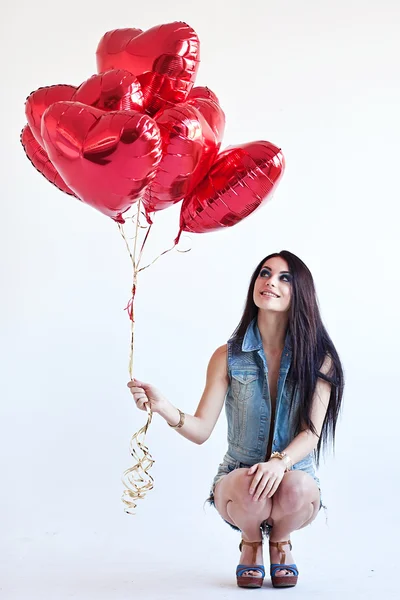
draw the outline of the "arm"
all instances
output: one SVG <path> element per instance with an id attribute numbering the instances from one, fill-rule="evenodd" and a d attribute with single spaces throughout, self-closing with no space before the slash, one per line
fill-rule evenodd
<path id="1" fill-rule="evenodd" d="M 227 372 L 227 346 L 225 345 L 218 348 L 211 357 L 207 370 L 206 381 L 205 387 L 199 403 L 194 415 L 185 414 L 185 419 L 184 426 L 175 430 L 184 437 L 195 443 L 200 444 L 204 443 L 210 436 L 214 428 L 222 409 L 229 382 Z M 175 426 L 179 421 L 179 414 L 178 409 L 168 402 L 158 413 L 169 423 Z"/>
<path id="2" fill-rule="evenodd" d="M 311 411 L 311 419 L 317 433 L 316 435 L 309 429 L 305 429 L 298 434 L 284 450 L 290 458 L 293 465 L 304 458 L 317 447 L 323 425 L 329 402 L 331 390 L 331 384 L 320 378 L 318 378 L 313 397 Z M 328 374 L 332 364 L 331 358 L 327 355 L 320 369 L 323 374 Z M 280 460 L 279 458 L 272 460 Z"/>
<path id="3" fill-rule="evenodd" d="M 318 442 L 322 429 L 329 402 L 331 384 L 318 377 L 313 396 L 311 410 L 311 420 L 316 430 L 316 434 L 312 433 L 310 429 L 305 429 L 298 434 L 284 450 L 294 464 L 298 462 L 304 458 L 317 447 Z M 249 491 L 255 500 L 270 498 L 275 494 L 284 475 L 286 466 L 280 458 L 273 458 L 266 462 L 253 465 L 248 471 L 248 475 L 254 475 Z M 327 355 L 320 370 L 324 375 L 329 372 L 332 362 L 329 356 Z"/>

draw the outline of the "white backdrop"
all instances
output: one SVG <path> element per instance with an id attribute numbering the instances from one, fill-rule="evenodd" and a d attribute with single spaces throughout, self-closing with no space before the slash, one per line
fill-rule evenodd
<path id="1" fill-rule="evenodd" d="M 398 321 L 399 267 L 398 210 L 400 5 L 396 0 L 278 1 L 155 0 L 144 3 L 71 0 L 67 3 L 14 1 L 2 19 L 2 104 L 1 335 L 1 473 L 0 598 L 59 598 L 172 598 L 196 594 L 220 597 L 243 592 L 234 586 L 239 537 L 210 508 L 202 509 L 212 478 L 225 450 L 226 423 L 223 412 L 211 439 L 203 446 L 189 444 L 155 415 L 147 440 L 154 459 L 155 488 L 140 505 L 135 517 L 123 514 L 120 475 L 131 464 L 128 448 L 129 436 L 145 422 L 145 414 L 136 410 L 126 387 L 130 321 L 123 310 L 129 297 L 131 274 L 127 253 L 113 221 L 52 188 L 29 164 L 19 143 L 26 96 L 37 87 L 59 83 L 78 84 L 95 72 L 95 48 L 104 32 L 117 27 L 148 27 L 180 19 L 192 25 L 201 39 L 201 64 L 196 84 L 209 86 L 217 95 L 228 119 L 223 146 L 264 138 L 283 148 L 287 163 L 286 173 L 272 200 L 262 210 L 230 230 L 191 237 L 192 251 L 186 254 L 170 253 L 142 274 L 137 297 L 135 375 L 158 386 L 173 402 L 187 412 L 194 412 L 204 386 L 206 365 L 215 348 L 225 342 L 239 321 L 252 269 L 265 254 L 287 248 L 306 262 L 314 276 L 323 318 L 344 364 L 346 379 L 344 407 L 338 430 L 336 452 L 320 468 L 324 502 L 329 506 L 327 527 L 322 512 L 312 526 L 292 536 L 301 579 L 293 594 L 334 598 L 343 591 L 354 597 L 395 596 L 394 564 L 398 521 Z M 178 206 L 159 214 L 149 258 L 168 246 L 177 232 Z"/>

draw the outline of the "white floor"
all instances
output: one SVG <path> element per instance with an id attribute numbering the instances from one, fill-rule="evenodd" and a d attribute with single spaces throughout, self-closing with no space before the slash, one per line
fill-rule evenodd
<path id="1" fill-rule="evenodd" d="M 117 527 L 114 532 L 79 535 L 78 531 L 50 531 L 33 536 L 2 540 L 0 598 L 6 600 L 61 600 L 73 598 L 79 600 L 109 600 L 197 598 L 230 598 L 249 593 L 253 595 L 268 593 L 294 598 L 355 599 L 397 598 L 396 569 L 396 531 L 381 532 L 374 521 L 361 514 L 347 522 L 329 518 L 330 522 L 327 527 L 322 512 L 314 525 L 292 535 L 295 556 L 300 572 L 297 588 L 285 590 L 274 590 L 267 576 L 262 589 L 249 591 L 237 588 L 234 573 L 239 554 L 237 547 L 239 536 L 221 521 L 209 508 L 196 528 L 192 527 L 190 520 L 184 519 L 175 526 L 171 523 L 153 523 L 151 529 L 145 518 L 123 516 L 121 528 Z M 129 538 L 123 533 L 124 521 L 126 529 L 130 529 Z"/>

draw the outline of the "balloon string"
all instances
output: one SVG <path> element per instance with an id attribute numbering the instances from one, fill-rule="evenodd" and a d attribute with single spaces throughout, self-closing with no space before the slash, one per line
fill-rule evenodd
<path id="1" fill-rule="evenodd" d="M 134 465 L 123 473 L 122 480 L 124 486 L 124 490 L 122 496 L 122 501 L 125 506 L 124 510 L 128 514 L 133 514 L 137 506 L 136 501 L 145 497 L 146 493 L 153 488 L 153 478 L 148 472 L 154 463 L 154 461 L 144 441 L 149 426 L 152 420 L 152 411 L 146 403 L 146 407 L 148 415 L 146 424 L 140 430 L 133 434 L 130 441 L 130 454 L 135 460 Z M 134 336 L 135 315 L 134 310 L 134 305 L 140 261 L 151 227 L 149 225 L 137 259 L 138 234 L 140 226 L 140 216 L 141 212 L 140 207 L 141 201 L 139 200 L 136 218 L 133 253 L 131 250 L 122 224 L 118 223 L 119 230 L 127 248 L 132 263 L 133 269 L 132 296 L 126 308 L 131 322 L 130 351 L 128 368 L 130 380 L 133 376 Z"/>
<path id="2" fill-rule="evenodd" d="M 151 262 L 138 270 L 138 273 L 148 268 L 154 264 L 159 258 L 166 254 L 170 252 L 176 248 L 177 252 L 181 253 L 185 253 L 190 252 L 192 248 L 191 247 L 185 250 L 181 250 L 177 248 L 176 247 L 178 242 L 176 240 L 173 245 L 173 246 L 168 249 L 165 250 L 159 255 Z M 188 237 L 190 240 L 189 236 L 185 236 Z"/>
<path id="3" fill-rule="evenodd" d="M 148 416 L 146 424 L 130 438 L 130 453 L 134 460 L 134 465 L 123 473 L 122 480 L 124 487 L 122 501 L 125 506 L 124 510 L 128 514 L 133 514 L 137 506 L 136 501 L 140 499 L 144 499 L 147 492 L 153 488 L 154 478 L 150 475 L 149 470 L 155 462 L 144 442 L 146 434 L 152 420 L 152 411 L 146 402 L 146 408 Z M 131 249 L 122 224 L 118 223 L 119 230 L 124 241 L 132 263 L 133 271 L 132 294 L 126 308 L 131 324 L 130 352 L 128 369 L 131 381 L 133 376 L 134 339 L 135 313 L 134 309 L 137 286 L 138 274 L 152 265 L 162 256 L 176 247 L 177 242 L 170 248 L 164 251 L 145 267 L 139 268 L 145 246 L 153 224 L 149 219 L 143 242 L 138 253 L 138 245 L 139 229 L 145 229 L 140 223 L 140 216 L 144 214 L 141 210 L 141 203 L 139 199 L 135 227 L 133 252 Z M 182 254 L 190 251 L 191 247 L 185 250 L 176 250 Z"/>

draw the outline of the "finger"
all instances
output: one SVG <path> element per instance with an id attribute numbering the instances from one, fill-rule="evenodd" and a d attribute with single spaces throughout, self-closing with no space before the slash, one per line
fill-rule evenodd
<path id="1" fill-rule="evenodd" d="M 136 404 L 138 408 L 142 410 L 146 410 L 146 406 L 145 405 L 147 404 L 148 400 L 140 399 Z"/>
<path id="2" fill-rule="evenodd" d="M 146 394 L 142 393 L 136 393 L 133 395 L 134 397 L 135 402 L 137 402 L 141 400 L 148 401 L 148 398 Z"/>
<path id="3" fill-rule="evenodd" d="M 265 474 L 259 469 L 255 475 L 254 475 L 249 492 L 253 496 L 253 500 L 257 500 L 258 497 L 261 492 L 258 490 L 260 490 L 260 484 L 261 486 L 261 491 L 265 488 L 261 483 L 265 476 Z"/>
<path id="4" fill-rule="evenodd" d="M 137 386 L 144 387 L 148 385 L 148 384 L 144 382 L 134 378 L 133 377 L 132 382 Z"/>
<path id="5" fill-rule="evenodd" d="M 258 464 L 253 465 L 250 469 L 249 469 L 247 474 L 250 475 L 251 475 L 256 472 L 257 468 L 258 468 Z"/>
<path id="6" fill-rule="evenodd" d="M 249 494 L 252 495 L 253 495 L 256 488 L 261 477 L 262 477 L 262 473 L 261 472 L 257 470 L 254 475 L 252 479 L 251 483 L 249 487 Z"/>
<path id="7" fill-rule="evenodd" d="M 269 497 L 269 494 L 273 487 L 276 481 L 277 477 L 276 475 L 272 475 L 269 480 L 264 490 L 265 494 L 265 497 Z"/>
<path id="8" fill-rule="evenodd" d="M 259 501 L 270 479 L 270 475 L 266 474 L 264 474 L 264 475 L 258 486 L 256 490 L 253 498 L 255 501 Z"/>
<path id="9" fill-rule="evenodd" d="M 278 478 L 279 481 L 279 479 L 276 475 L 272 474 L 269 479 L 263 491 L 262 495 L 260 499 L 266 499 L 267 497 L 270 498 L 270 494 Z"/>
<path id="10" fill-rule="evenodd" d="M 250 495 L 254 495 L 255 494 L 259 484 L 263 477 L 263 472 L 259 469 L 253 477 L 249 490 Z"/>
<path id="11" fill-rule="evenodd" d="M 268 498 L 272 498 L 276 492 L 279 486 L 281 481 L 278 477 L 273 486 L 269 494 L 268 493 Z"/>
<path id="12" fill-rule="evenodd" d="M 132 394 L 139 393 L 146 393 L 144 389 L 139 387 L 131 387 L 130 390 Z"/>
<path id="13" fill-rule="evenodd" d="M 140 382 L 136 379 L 131 379 L 127 384 L 127 386 L 131 388 L 132 387 L 137 387 L 142 385 L 142 382 Z"/>
<path id="14" fill-rule="evenodd" d="M 140 386 L 143 385 L 143 382 L 140 382 L 139 380 L 132 378 L 127 384 L 128 387 L 136 386 Z"/>

